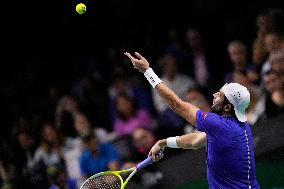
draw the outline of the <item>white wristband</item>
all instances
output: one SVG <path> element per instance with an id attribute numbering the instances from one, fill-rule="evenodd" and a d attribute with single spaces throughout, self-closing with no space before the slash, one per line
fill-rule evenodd
<path id="1" fill-rule="evenodd" d="M 167 147 L 172 148 L 179 148 L 177 144 L 177 140 L 178 136 L 174 137 L 170 137 L 166 139 L 167 145 Z"/>
<path id="2" fill-rule="evenodd" d="M 163 81 L 156 75 L 152 69 L 153 68 L 149 68 L 145 71 L 144 75 L 152 86 L 154 89 L 156 86 L 157 85 Z"/>

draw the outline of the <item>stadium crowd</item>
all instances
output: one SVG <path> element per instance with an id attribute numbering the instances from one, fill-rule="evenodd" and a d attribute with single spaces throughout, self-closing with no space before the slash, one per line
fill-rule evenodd
<path id="1" fill-rule="evenodd" d="M 128 60 L 114 49 L 108 52 L 108 62 L 113 65 L 110 73 L 106 77 L 100 73 L 100 63 L 92 60 L 85 62 L 85 70 L 81 68 L 79 76 L 73 79 L 71 85 L 64 89 L 54 83 L 38 99 L 34 99 L 29 111 L 15 111 L 13 122 L 9 134 L 1 145 L 0 168 L 0 186 L 4 189 L 18 189 L 22 188 L 39 189 L 77 189 L 87 177 L 103 171 L 130 168 L 140 161 L 147 157 L 149 150 L 158 138 L 180 135 L 185 133 L 196 132 L 195 128 L 187 123 L 184 119 L 172 111 L 139 74 L 132 70 Z M 149 57 L 155 71 L 158 72 L 163 82 L 177 93 L 184 100 L 189 102 L 206 111 L 210 111 L 211 97 L 212 92 L 227 82 L 237 82 L 247 87 L 251 93 L 251 102 L 247 112 L 248 121 L 252 127 L 260 119 L 276 116 L 284 112 L 284 37 L 277 25 L 278 10 L 269 10 L 255 17 L 255 23 L 257 28 L 256 37 L 249 45 L 237 39 L 227 42 L 227 53 L 230 66 L 222 80 L 215 80 L 216 70 L 210 51 L 203 42 L 202 33 L 196 28 L 190 28 L 182 34 L 183 38 L 179 40 L 177 31 L 173 29 L 168 31 L 168 45 L 164 47 L 164 52 L 156 58 Z M 136 180 L 146 188 L 157 188 L 157 182 L 162 176 L 154 165 L 144 171 Z"/>

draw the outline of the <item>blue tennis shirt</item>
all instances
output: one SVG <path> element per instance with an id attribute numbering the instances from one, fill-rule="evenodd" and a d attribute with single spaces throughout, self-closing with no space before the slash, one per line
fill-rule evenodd
<path id="1" fill-rule="evenodd" d="M 210 189 L 258 189 L 260 188 L 256 179 L 255 170 L 255 166 L 253 146 L 253 140 L 250 128 L 250 126 L 246 123 L 239 122 L 235 117 L 223 117 L 214 113 L 210 113 L 199 110 L 196 115 L 197 130 L 206 133 L 206 154 L 207 174 L 208 184 Z"/>

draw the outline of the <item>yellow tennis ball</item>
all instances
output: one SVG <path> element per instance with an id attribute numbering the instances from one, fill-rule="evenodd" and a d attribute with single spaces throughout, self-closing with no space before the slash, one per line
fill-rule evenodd
<path id="1" fill-rule="evenodd" d="M 79 3 L 76 7 L 76 11 L 80 14 L 82 14 L 86 12 L 86 8 L 85 4 L 81 3 Z"/>

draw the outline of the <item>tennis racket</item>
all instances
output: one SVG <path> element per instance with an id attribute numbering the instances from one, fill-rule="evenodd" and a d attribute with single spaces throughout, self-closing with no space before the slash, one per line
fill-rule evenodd
<path id="1" fill-rule="evenodd" d="M 134 167 L 129 169 L 117 171 L 108 171 L 99 173 L 94 175 L 90 177 L 84 182 L 80 188 L 81 189 L 124 189 L 131 178 L 138 171 L 142 169 L 146 166 L 153 163 L 153 160 L 151 156 L 146 159 L 138 164 Z M 121 174 L 125 173 L 131 174 L 127 177 L 125 181 L 123 181 Z M 161 154 L 160 152 L 159 155 Z"/>

